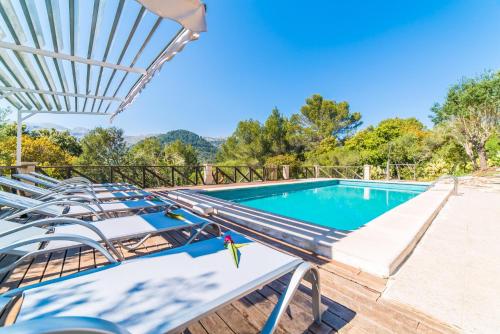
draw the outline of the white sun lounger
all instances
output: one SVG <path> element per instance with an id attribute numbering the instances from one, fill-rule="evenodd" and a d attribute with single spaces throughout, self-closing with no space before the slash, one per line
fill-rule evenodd
<path id="1" fill-rule="evenodd" d="M 42 253 L 48 253 L 60 250 L 68 249 L 85 245 L 96 248 L 96 244 L 88 241 L 103 242 L 114 254 L 117 259 L 122 260 L 122 255 L 114 248 L 113 244 L 117 243 L 128 250 L 135 250 L 145 242 L 149 237 L 164 232 L 183 229 L 191 229 L 191 236 L 186 243 L 192 242 L 206 227 L 214 226 L 219 235 L 221 230 L 217 223 L 199 217 L 183 209 L 179 208 L 170 212 L 184 216 L 182 220 L 172 218 L 161 212 L 107 219 L 93 222 L 82 221 L 74 218 L 53 218 L 43 219 L 23 224 L 15 223 L 0 219 L 0 254 L 8 254 L 20 257 L 7 266 L 0 267 L 0 274 L 12 269 L 28 257 L 33 257 Z M 125 245 L 121 242 L 129 239 L 142 238 L 132 245 Z"/>
<path id="2" fill-rule="evenodd" d="M 0 185 L 11 189 L 21 191 L 28 194 L 33 195 L 35 199 L 43 200 L 46 199 L 60 199 L 64 198 L 68 199 L 73 198 L 72 195 L 76 195 L 81 199 L 87 199 L 90 201 L 96 200 L 99 202 L 103 201 L 141 198 L 152 195 L 152 193 L 141 190 L 114 192 L 106 192 L 94 193 L 90 190 L 84 189 L 65 189 L 55 190 L 37 187 L 36 185 L 31 184 L 5 177 L 0 176 Z"/>
<path id="3" fill-rule="evenodd" d="M 137 189 L 137 187 L 131 184 L 127 183 L 93 183 L 89 179 L 80 176 L 68 178 L 69 179 L 59 180 L 57 179 L 49 176 L 45 174 L 36 172 L 29 172 L 28 174 L 35 176 L 35 177 L 43 179 L 50 182 L 58 184 L 63 183 L 70 183 L 74 182 L 79 183 L 83 182 L 88 184 L 92 184 L 95 187 L 115 187 L 117 186 L 133 188 Z"/>
<path id="4" fill-rule="evenodd" d="M 84 182 L 76 183 L 56 183 L 39 178 L 30 174 L 13 174 L 12 176 L 17 179 L 21 180 L 45 187 L 51 189 L 62 189 L 71 189 L 69 188 L 78 189 L 88 189 L 94 192 L 106 192 L 123 191 L 138 190 L 139 188 L 131 186 L 126 185 L 122 185 L 106 186 L 89 184 Z"/>
<path id="5" fill-rule="evenodd" d="M 82 272 L 48 282 L 38 284 L 13 290 L 4 294 L 0 297 L 7 313 L 17 297 L 21 298 L 17 314 L 16 322 L 45 319 L 46 325 L 52 317 L 86 317 L 99 318 L 116 324 L 131 333 L 177 333 L 196 321 L 230 303 L 289 273 L 293 273 L 290 283 L 270 315 L 262 331 L 267 334 L 273 332 L 304 277 L 312 283 L 313 314 L 316 321 L 320 321 L 320 292 L 318 271 L 309 264 L 301 259 L 288 255 L 257 242 L 245 238 L 235 233 L 230 234 L 236 243 L 246 244 L 240 250 L 240 267 L 236 267 L 231 254 L 224 246 L 222 237 L 202 241 L 185 246 L 160 252 Z"/>
<path id="6" fill-rule="evenodd" d="M 15 218 L 30 213 L 36 213 L 51 217 L 59 217 L 63 216 L 68 217 L 94 216 L 99 217 L 107 216 L 111 213 L 134 211 L 140 211 L 146 209 L 158 209 L 174 204 L 171 202 L 158 198 L 150 200 L 133 200 L 117 202 L 110 202 L 93 204 L 89 204 L 81 202 L 68 200 L 61 200 L 57 199 L 46 201 L 42 201 L 2 191 L 0 191 L 0 206 L 4 206 L 14 209 L 14 211 L 8 211 L 0 215 L 0 218 L 9 219 Z"/>

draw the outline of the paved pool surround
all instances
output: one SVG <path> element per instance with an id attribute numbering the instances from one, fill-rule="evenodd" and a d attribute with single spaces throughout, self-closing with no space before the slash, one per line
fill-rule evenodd
<path id="1" fill-rule="evenodd" d="M 288 243 L 381 277 L 387 277 L 394 273 L 412 251 L 446 201 L 453 191 L 453 184 L 439 182 L 417 196 L 377 217 L 355 231 L 346 231 L 323 226 L 252 208 L 232 202 L 209 196 L 210 191 L 222 190 L 219 188 L 209 188 L 201 190 L 175 190 L 168 193 L 170 198 L 218 217 L 229 220 Z M 362 181 L 362 183 L 378 184 L 387 187 L 402 185 L 420 185 L 424 183 L 405 182 Z M 256 187 L 261 187 L 264 185 L 238 185 L 224 188 L 229 189 Z M 332 182 L 332 179 L 310 179 L 296 182 Z M 357 180 L 348 180 L 354 182 L 361 182 Z"/>

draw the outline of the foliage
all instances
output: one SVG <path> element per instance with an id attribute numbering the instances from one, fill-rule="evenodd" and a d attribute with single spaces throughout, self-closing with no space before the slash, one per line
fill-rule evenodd
<path id="1" fill-rule="evenodd" d="M 163 157 L 163 146 L 159 138 L 155 137 L 150 137 L 142 140 L 132 146 L 129 151 L 130 159 L 133 164 L 138 165 L 157 165 L 162 163 Z"/>
<path id="2" fill-rule="evenodd" d="M 48 130 L 28 131 L 26 125 L 23 124 L 22 131 L 22 150 L 21 155 L 23 161 L 37 162 L 41 165 L 67 165 L 73 163 L 75 156 L 79 154 L 78 146 L 79 148 L 78 140 L 67 132 L 60 132 L 54 129 Z M 12 111 L 8 108 L 4 109 L 0 109 L 0 165 L 16 165 L 16 147 L 17 127 L 17 123 L 8 123 L 6 117 Z"/>
<path id="3" fill-rule="evenodd" d="M 222 161 L 229 160 L 236 161 L 242 164 L 250 165 L 263 164 L 265 160 L 266 152 L 268 149 L 267 143 L 263 134 L 262 126 L 257 120 L 247 120 L 239 122 L 235 131 L 226 141 L 221 147 L 217 156 L 217 161 Z"/>
<path id="4" fill-rule="evenodd" d="M 126 164 L 128 159 L 128 149 L 123 136 L 123 130 L 114 127 L 108 128 L 97 127 L 84 136 L 81 141 L 82 153 L 78 159 L 78 163 L 84 165 L 117 165 Z"/>
<path id="5" fill-rule="evenodd" d="M 262 142 L 266 143 L 267 145 L 266 149 L 274 154 L 282 155 L 288 152 L 289 146 L 286 140 L 287 124 L 287 120 L 284 116 L 280 114 L 279 110 L 275 107 L 272 111 L 271 114 L 265 122 L 262 131 L 263 139 L 262 137 Z"/>
<path id="6" fill-rule="evenodd" d="M 351 138 L 346 141 L 345 145 L 347 149 L 359 151 L 360 157 L 360 163 L 378 165 L 384 164 L 388 159 L 398 163 L 417 163 L 421 154 L 422 139 L 428 134 L 424 128 L 423 124 L 414 118 L 403 119 L 397 118 L 383 120 L 375 127 L 371 126 L 366 129 L 359 132 Z"/>
<path id="7" fill-rule="evenodd" d="M 436 159 L 431 161 L 427 164 L 425 165 L 424 170 L 424 175 L 428 178 L 433 179 L 437 178 L 442 175 L 449 174 L 451 173 L 452 168 L 449 162 L 448 162 L 442 158 L 438 158 Z"/>
<path id="8" fill-rule="evenodd" d="M 73 156 L 79 156 L 82 152 L 82 148 L 77 138 L 71 135 L 69 131 L 59 131 L 53 128 L 51 129 L 41 129 L 31 132 L 30 135 L 35 138 L 40 138 L 45 137 L 49 139 L 53 143 L 58 146 L 64 151 Z"/>
<path id="9" fill-rule="evenodd" d="M 449 133 L 445 127 L 440 125 L 431 130 L 427 129 L 421 122 L 414 118 L 393 118 L 384 120 L 375 126 L 370 126 L 356 133 L 352 133 L 361 123 L 361 115 L 350 112 L 347 102 L 339 103 L 325 99 L 317 94 L 307 99 L 299 114 L 293 114 L 288 118 L 280 113 L 275 107 L 263 124 L 255 120 L 240 121 L 235 131 L 218 150 L 217 159 L 218 164 L 241 164 L 274 166 L 286 164 L 296 166 L 301 165 L 348 166 L 359 166 L 365 164 L 383 167 L 372 169 L 379 176 L 384 174 L 387 162 L 394 164 L 419 164 L 419 173 L 434 175 L 442 171 L 457 173 L 469 171 L 469 165 L 463 148 L 454 136 Z"/>
<path id="10" fill-rule="evenodd" d="M 22 161 L 37 162 L 41 165 L 67 165 L 72 163 L 73 159 L 71 155 L 66 152 L 60 147 L 53 143 L 49 138 L 45 137 L 34 138 L 29 136 L 24 135 L 22 139 Z M 15 165 L 16 161 L 15 152 L 16 154 L 16 137 L 9 136 L 0 140 L 0 153 L 1 165 Z"/>
<path id="11" fill-rule="evenodd" d="M 320 94 L 315 94 L 306 100 L 306 104 L 300 109 L 302 123 L 308 135 L 314 143 L 320 142 L 324 139 L 331 136 L 341 140 L 347 137 L 357 128 L 362 124 L 361 119 L 361 113 L 351 113 L 349 104 L 344 101 L 338 103 L 332 100 L 324 99 Z"/>
<path id="12" fill-rule="evenodd" d="M 442 105 L 436 104 L 432 109 L 433 114 L 432 119 L 435 124 L 446 126 L 448 130 L 457 140 L 462 145 L 474 168 L 483 170 L 488 167 L 486 144 L 487 140 L 500 129 L 500 72 L 496 73 L 486 73 L 476 78 L 468 79 L 464 79 L 459 83 L 451 87 L 447 94 L 445 102 Z M 480 161 L 478 166 L 476 158 Z"/>
<path id="13" fill-rule="evenodd" d="M 198 165 L 198 154 L 195 148 L 191 144 L 186 144 L 179 140 L 177 140 L 165 146 L 163 150 L 164 162 L 167 164 L 172 165 L 193 166 Z"/>
<path id="14" fill-rule="evenodd" d="M 177 140 L 179 140 L 185 144 L 188 144 L 192 146 L 198 151 L 199 155 L 199 159 L 204 162 L 210 162 L 214 160 L 217 151 L 217 147 L 213 144 L 202 137 L 192 132 L 185 130 L 174 130 L 157 136 L 163 146 L 171 143 Z"/>
<path id="15" fill-rule="evenodd" d="M 488 140 L 485 145 L 490 165 L 493 166 L 500 166 L 500 136 L 497 134 L 493 134 Z"/>
<path id="16" fill-rule="evenodd" d="M 285 165 L 294 166 L 300 166 L 300 162 L 295 155 L 291 154 L 281 154 L 283 155 L 278 155 L 267 158 L 265 164 L 266 167 L 279 166 Z"/>

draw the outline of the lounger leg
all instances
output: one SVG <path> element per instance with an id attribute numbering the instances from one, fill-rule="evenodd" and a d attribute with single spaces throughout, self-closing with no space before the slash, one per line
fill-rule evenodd
<path id="1" fill-rule="evenodd" d="M 304 278 L 312 281 L 313 316 L 316 322 L 321 322 L 320 303 L 321 294 L 320 291 L 319 272 L 308 263 L 305 262 L 300 265 L 297 268 L 294 272 L 292 277 L 286 290 L 281 296 L 278 302 L 267 321 L 262 331 L 263 334 L 270 334 L 274 332 L 282 315 L 285 313 L 287 308 L 300 284 L 301 280 Z"/>
<path id="2" fill-rule="evenodd" d="M 304 278 L 307 281 L 311 283 L 312 287 L 312 305 L 313 315 L 316 322 L 321 322 L 321 312 L 320 308 L 321 302 L 321 296 L 320 279 L 319 272 L 317 268 L 312 268 Z"/>
<path id="3" fill-rule="evenodd" d="M 193 233 L 192 234 L 188 240 L 186 241 L 185 245 L 187 245 L 189 244 L 197 238 L 199 234 L 209 226 L 214 226 L 216 229 L 218 235 L 220 236 L 221 234 L 221 228 L 219 224 L 214 222 L 207 222 L 203 224 L 195 231 L 197 232 Z"/>
<path id="4" fill-rule="evenodd" d="M 124 245 L 122 242 L 118 241 L 116 242 L 122 247 L 129 251 L 134 251 L 139 247 L 148 239 L 152 236 L 152 234 L 148 234 L 136 243 L 130 246 Z"/>

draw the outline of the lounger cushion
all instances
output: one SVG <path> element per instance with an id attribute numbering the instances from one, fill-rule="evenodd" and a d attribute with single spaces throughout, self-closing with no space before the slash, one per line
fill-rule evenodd
<path id="1" fill-rule="evenodd" d="M 37 236 L 42 236 L 48 232 L 48 230 L 41 228 L 34 227 L 30 227 L 23 230 L 0 237 L 0 248 L 8 246 L 15 242 L 32 237 Z M 38 249 L 40 245 L 37 243 L 23 246 L 14 250 L 9 251 L 9 254 L 21 256 L 29 252 L 34 251 Z M 21 224 L 10 222 L 11 221 L 0 220 L 0 232 L 5 232 L 15 228 L 21 226 Z"/>
<path id="2" fill-rule="evenodd" d="M 133 190 L 131 191 L 127 191 L 109 192 L 105 192 L 97 193 L 96 195 L 97 199 L 102 200 L 108 200 L 126 198 L 139 197 L 143 197 L 152 195 L 151 193 L 143 190 Z"/>
<path id="3" fill-rule="evenodd" d="M 93 184 L 92 189 L 96 192 L 118 191 L 122 191 L 137 190 L 138 188 L 134 186 L 129 185 L 113 184 Z M 59 184 L 42 179 L 29 174 L 14 174 L 13 177 L 22 180 L 34 183 L 34 184 L 41 185 L 48 188 L 52 188 L 58 186 Z"/>
<path id="4" fill-rule="evenodd" d="M 123 211 L 135 210 L 149 208 L 159 207 L 171 204 L 171 202 L 160 200 L 128 200 L 130 201 L 113 202 L 101 203 L 100 205 L 104 212 Z M 66 216 L 79 216 L 92 213 L 91 211 L 83 206 L 70 206 L 70 210 L 66 214 Z M 100 209 L 95 205 L 89 205 L 97 211 Z"/>
<path id="5" fill-rule="evenodd" d="M 100 201 L 118 200 L 136 198 L 144 197 L 153 195 L 151 193 L 146 191 L 140 190 L 132 190 L 128 191 L 108 192 L 110 191 L 102 192 L 95 193 L 95 197 Z M 76 192 L 72 193 L 67 193 L 63 196 L 67 196 L 71 194 L 91 199 L 93 198 L 87 193 Z M 55 197 L 58 195 L 54 196 Z"/>
<path id="6" fill-rule="evenodd" d="M 192 214 L 182 209 L 173 211 L 181 215 L 187 220 L 181 220 L 175 219 L 165 216 L 163 212 L 159 212 L 140 215 L 136 215 L 107 219 L 90 223 L 95 226 L 110 240 L 130 239 L 134 237 L 141 237 L 151 233 L 156 234 L 162 232 L 197 226 L 207 222 L 208 221 Z M 55 233 L 70 234 L 75 234 L 96 240 L 100 240 L 98 236 L 90 230 L 80 225 L 63 225 L 55 227 Z M 78 244 L 70 241 L 52 241 L 44 248 L 53 250 L 67 248 Z"/>
<path id="7" fill-rule="evenodd" d="M 223 245 L 223 238 L 216 238 L 186 246 L 153 254 L 69 276 L 49 284 L 43 283 L 21 289 L 24 293 L 24 301 L 17 320 L 21 321 L 54 316 L 86 316 L 95 317 L 114 322 L 133 333 L 161 333 L 181 329 L 187 324 L 287 273 L 293 271 L 302 261 L 261 244 L 233 234 L 234 241 L 248 244 L 241 248 L 240 265 L 237 269 L 231 254 Z M 7 296 L 17 294 L 20 290 L 12 290 Z"/>

